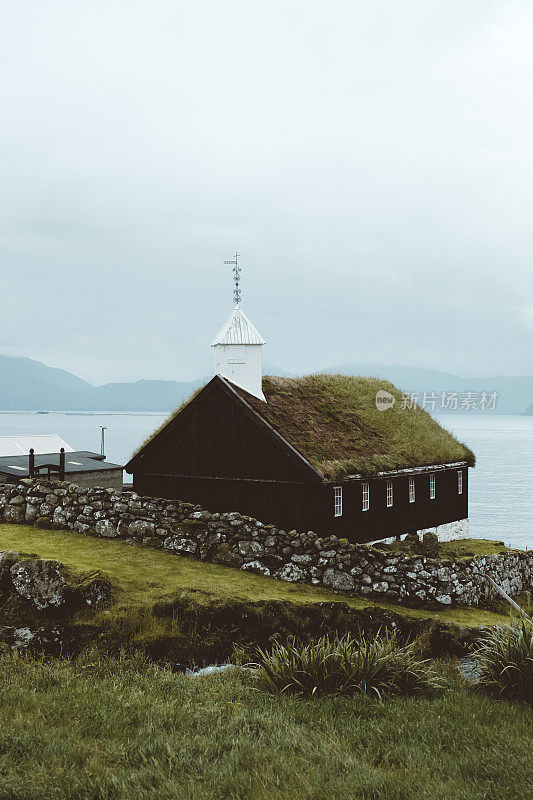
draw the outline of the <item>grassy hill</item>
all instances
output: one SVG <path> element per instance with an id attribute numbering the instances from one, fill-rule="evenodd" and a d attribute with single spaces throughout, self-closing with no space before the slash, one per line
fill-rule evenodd
<path id="1" fill-rule="evenodd" d="M 322 588 L 290 583 L 228 567 L 190 559 L 128 542 L 85 536 L 69 531 L 43 530 L 29 526 L 0 524 L 0 550 L 11 550 L 35 554 L 42 558 L 59 560 L 73 572 L 84 573 L 99 571 L 108 576 L 114 588 L 114 603 L 111 616 L 108 612 L 101 615 L 105 620 L 122 615 L 131 616 L 157 608 L 171 607 L 174 600 L 188 600 L 199 606 L 209 607 L 215 605 L 219 608 L 225 604 L 273 602 L 300 605 L 341 603 L 356 611 L 373 607 L 396 613 L 411 620 L 432 620 L 438 617 L 442 622 L 473 627 L 495 624 L 507 620 L 507 610 L 499 612 L 462 608 L 435 610 L 414 609 L 362 598 L 346 596 Z M 500 552 L 500 544 L 486 541 L 481 549 L 486 553 Z M 168 621 L 162 618 L 158 621 L 164 627 Z"/>

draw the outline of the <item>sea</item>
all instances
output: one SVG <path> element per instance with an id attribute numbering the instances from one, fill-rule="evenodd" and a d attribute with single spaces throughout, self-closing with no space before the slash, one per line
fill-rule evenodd
<path id="1" fill-rule="evenodd" d="M 473 450 L 477 459 L 476 467 L 470 473 L 469 515 L 471 535 L 478 538 L 494 539 L 514 547 L 533 549 L 533 416 L 498 415 L 467 412 L 463 414 L 435 415 L 439 422 Z M 124 465 L 139 445 L 167 418 L 168 414 L 150 413 L 16 412 L 0 412 L 0 435 L 53 433 L 59 435 L 76 450 L 89 450 L 100 452 L 101 425 L 105 427 L 105 448 L 108 461 Z"/>

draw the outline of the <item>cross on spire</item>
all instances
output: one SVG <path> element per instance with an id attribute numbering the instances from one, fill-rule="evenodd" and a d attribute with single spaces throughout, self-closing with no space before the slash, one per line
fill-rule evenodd
<path id="1" fill-rule="evenodd" d="M 239 287 L 240 279 L 241 268 L 238 262 L 239 255 L 236 251 L 233 259 L 224 261 L 224 264 L 229 264 L 233 265 L 234 280 L 234 284 L 233 297 L 235 305 L 238 307 L 240 303 L 241 297 L 241 291 Z"/>

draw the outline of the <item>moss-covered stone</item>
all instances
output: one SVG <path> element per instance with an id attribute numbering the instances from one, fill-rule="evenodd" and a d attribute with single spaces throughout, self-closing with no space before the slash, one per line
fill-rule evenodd
<path id="1" fill-rule="evenodd" d="M 44 559 L 34 555 L 9 552 L 0 553 L 0 621 L 25 623 L 46 617 L 53 619 L 73 617 L 80 611 L 87 609 L 94 611 L 110 604 L 112 592 L 110 580 L 98 570 L 87 574 L 73 573 L 58 560 Z"/>

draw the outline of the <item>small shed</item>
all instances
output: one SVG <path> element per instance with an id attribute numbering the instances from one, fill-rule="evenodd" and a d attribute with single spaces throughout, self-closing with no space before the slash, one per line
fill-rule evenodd
<path id="1" fill-rule="evenodd" d="M 60 437 L 56 435 L 21 435 L 0 437 L 0 483 L 15 483 L 23 478 L 38 477 L 55 480 L 66 480 L 84 487 L 99 487 L 121 489 L 123 482 L 123 466 L 105 461 L 104 455 L 88 451 L 76 451 Z"/>

